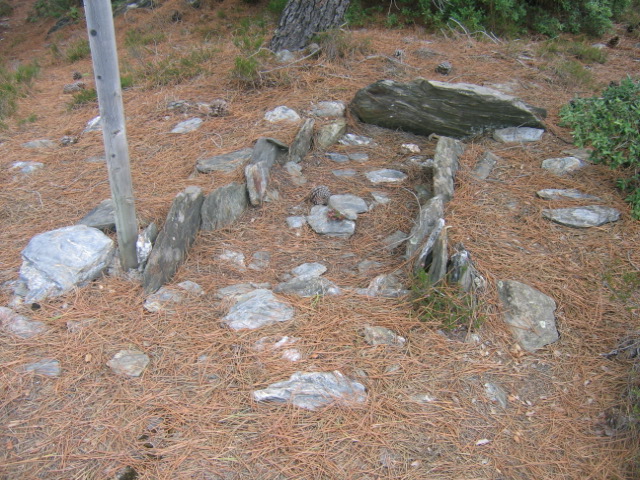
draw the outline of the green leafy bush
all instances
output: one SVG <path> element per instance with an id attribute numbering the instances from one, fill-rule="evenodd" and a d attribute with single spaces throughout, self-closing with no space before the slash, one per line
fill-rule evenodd
<path id="1" fill-rule="evenodd" d="M 636 81 L 627 76 L 618 84 L 612 84 L 598 97 L 576 99 L 563 107 L 560 113 L 562 124 L 572 128 L 576 146 L 593 146 L 592 161 L 625 171 L 625 177 L 619 180 L 619 187 L 628 194 L 626 200 L 631 203 L 633 216 L 640 220 L 640 80 Z"/>
<path id="2" fill-rule="evenodd" d="M 17 107 L 17 100 L 25 91 L 39 72 L 39 67 L 37 61 L 29 64 L 20 64 L 12 71 L 6 69 L 0 66 L 0 120 L 14 113 Z"/>
<path id="3" fill-rule="evenodd" d="M 89 42 L 87 39 L 81 39 L 71 44 L 66 50 L 65 53 L 65 57 L 68 62 L 72 63 L 85 58 L 89 57 L 91 53 Z"/>
<path id="4" fill-rule="evenodd" d="M 82 6 L 82 0 L 37 0 L 34 5 L 34 18 L 43 17 L 48 17 L 59 18 L 69 14 L 69 12 L 77 12 Z"/>

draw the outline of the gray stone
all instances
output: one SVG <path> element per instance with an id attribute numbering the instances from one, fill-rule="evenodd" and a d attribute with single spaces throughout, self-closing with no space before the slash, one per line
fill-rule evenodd
<path id="1" fill-rule="evenodd" d="M 366 289 L 356 289 L 356 293 L 372 297 L 397 298 L 407 295 L 409 291 L 405 289 L 401 282 L 395 274 L 383 274 L 374 278 Z"/>
<path id="2" fill-rule="evenodd" d="M 245 283 L 241 284 L 232 285 L 225 287 L 219 289 L 215 294 L 215 298 L 220 299 L 231 298 L 236 299 L 242 295 L 249 293 L 259 288 L 253 284 Z"/>
<path id="3" fill-rule="evenodd" d="M 430 284 L 436 284 L 442 277 L 441 266 L 442 260 L 441 256 L 443 252 L 441 248 L 443 243 L 441 239 L 441 235 L 444 231 L 445 221 L 441 218 L 437 220 L 433 229 L 426 240 L 421 246 L 418 255 L 414 262 L 413 271 L 415 275 L 422 271 L 427 271 L 429 275 Z M 444 242 L 446 245 L 446 236 Z"/>
<path id="4" fill-rule="evenodd" d="M 462 244 L 455 245 L 455 253 L 451 255 L 448 273 L 448 279 L 451 284 L 457 284 L 465 292 L 469 293 L 479 289 L 484 285 L 484 279 L 478 273 L 472 261 L 469 253 Z"/>
<path id="5" fill-rule="evenodd" d="M 329 207 L 320 205 L 315 205 L 311 210 L 310 215 L 306 217 L 307 221 L 313 230 L 317 233 L 329 236 L 347 238 L 351 236 L 355 231 L 355 222 L 351 220 L 333 220 L 328 217 Z"/>
<path id="6" fill-rule="evenodd" d="M 357 175 L 357 171 L 350 169 L 344 169 L 340 170 L 332 170 L 332 174 L 338 177 L 351 177 Z"/>
<path id="7" fill-rule="evenodd" d="M 306 184 L 307 180 L 302 173 L 302 168 L 299 164 L 292 162 L 287 162 L 284 166 L 285 169 L 290 176 L 293 183 L 298 186 Z"/>
<path id="8" fill-rule="evenodd" d="M 507 402 L 508 398 L 506 393 L 501 387 L 494 383 L 488 382 L 484 384 L 485 393 L 487 397 L 490 401 L 499 405 L 504 409 L 506 409 L 508 404 Z"/>
<path id="9" fill-rule="evenodd" d="M 316 277 L 320 276 L 326 272 L 327 268 L 325 265 L 315 262 L 311 263 L 306 263 L 294 268 L 291 272 L 294 276 L 299 277 Z"/>
<path id="10" fill-rule="evenodd" d="M 325 154 L 327 158 L 337 163 L 345 163 L 349 162 L 349 158 L 347 155 L 336 153 L 331 153 L 331 152 Z"/>
<path id="11" fill-rule="evenodd" d="M 339 287 L 328 279 L 317 276 L 305 275 L 307 276 L 298 276 L 279 284 L 274 288 L 274 292 L 295 295 L 302 297 L 314 297 L 318 295 L 325 295 L 336 296 L 342 293 Z"/>
<path id="12" fill-rule="evenodd" d="M 110 263 L 115 253 L 114 241 L 98 230 L 84 225 L 76 225 L 39 234 L 32 238 L 22 253 L 23 263 L 20 270 L 19 286 L 17 290 L 27 289 L 25 301 L 29 304 L 50 297 L 60 296 L 76 287 L 83 286 L 100 275 Z"/>
<path id="13" fill-rule="evenodd" d="M 139 234 L 136 243 L 136 252 L 138 263 L 138 267 L 140 271 L 143 271 L 158 235 L 158 228 L 154 221 Z"/>
<path id="14" fill-rule="evenodd" d="M 323 101 L 319 102 L 311 108 L 309 113 L 314 116 L 329 118 L 341 118 L 345 116 L 346 106 L 344 102 L 338 101 Z"/>
<path id="15" fill-rule="evenodd" d="M 84 130 L 83 129 L 83 133 L 86 133 L 102 131 L 102 126 L 101 117 L 97 116 L 92 119 L 88 121 Z"/>
<path id="16" fill-rule="evenodd" d="M 360 197 L 350 194 L 342 194 L 340 195 L 332 195 L 329 199 L 328 206 L 351 220 L 355 220 L 357 218 L 357 214 L 368 212 L 368 207 L 365 201 Z"/>
<path id="17" fill-rule="evenodd" d="M 202 204 L 201 210 L 202 220 L 201 230 L 213 231 L 230 225 L 237 220 L 248 207 L 249 202 L 248 199 L 246 186 L 235 182 L 219 188 L 208 194 Z"/>
<path id="18" fill-rule="evenodd" d="M 312 411 L 332 404 L 361 403 L 365 402 L 367 397 L 365 388 L 361 383 L 351 380 L 338 371 L 332 372 L 297 372 L 292 375 L 289 380 L 275 383 L 264 389 L 253 391 L 254 400 L 281 403 L 290 403 L 298 407 Z"/>
<path id="19" fill-rule="evenodd" d="M 245 176 L 248 194 L 251 205 L 256 206 L 260 206 L 266 199 L 269 182 L 269 173 L 270 169 L 264 161 L 257 164 L 250 164 L 245 166 Z"/>
<path id="20" fill-rule="evenodd" d="M 444 202 L 448 202 L 453 198 L 454 192 L 454 181 L 459 165 L 458 160 L 466 148 L 463 143 L 457 140 L 446 137 L 440 137 L 437 144 L 434 159 L 433 192 L 434 196 L 440 196 Z"/>
<path id="21" fill-rule="evenodd" d="M 542 216 L 547 219 L 559 224 L 571 227 L 580 228 L 585 228 L 599 226 L 608 223 L 620 220 L 620 212 L 612 207 L 600 206 L 583 206 L 581 207 L 554 209 L 546 209 L 542 211 Z"/>
<path id="22" fill-rule="evenodd" d="M 253 348 L 259 352 L 272 351 L 277 351 L 280 353 L 280 357 L 291 362 L 297 362 L 302 358 L 302 354 L 297 348 L 289 348 L 301 339 L 294 337 L 284 336 L 282 337 L 263 337 L 255 342 Z"/>
<path id="23" fill-rule="evenodd" d="M 302 228 L 306 223 L 306 218 L 303 216 L 290 216 L 286 218 L 287 225 L 291 228 Z"/>
<path id="24" fill-rule="evenodd" d="M 535 192 L 539 197 L 548 200 L 560 200 L 564 198 L 580 200 L 600 201 L 601 199 L 599 197 L 587 194 L 582 193 L 576 189 L 545 189 Z"/>
<path id="25" fill-rule="evenodd" d="M 384 238 L 381 242 L 385 245 L 385 249 L 389 250 L 393 250 L 398 247 L 408 239 L 408 237 L 406 233 L 398 230 L 392 234 Z"/>
<path id="26" fill-rule="evenodd" d="M 26 148 L 52 148 L 56 146 L 55 142 L 52 141 L 48 139 L 37 139 L 39 140 L 34 140 L 25 143 L 21 145 Z"/>
<path id="27" fill-rule="evenodd" d="M 504 280 L 497 283 L 499 297 L 504 309 L 504 319 L 516 340 L 524 350 L 532 352 L 558 340 L 559 336 L 556 327 L 554 312 L 556 308 L 555 301 L 541 292 L 525 284 L 510 280 Z"/>
<path id="28" fill-rule="evenodd" d="M 358 91 L 351 104 L 352 111 L 361 121 L 396 130 L 400 129 L 423 135 L 437 134 L 457 138 L 473 136 L 498 128 L 517 126 L 543 128 L 541 120 L 546 114 L 543 110 L 527 105 L 519 99 L 485 87 L 465 83 L 454 84 L 427 80 L 420 78 L 408 83 L 402 83 L 389 80 L 381 80 Z"/>
<path id="29" fill-rule="evenodd" d="M 339 141 L 340 144 L 347 146 L 374 146 L 376 145 L 372 138 L 349 133 L 344 135 Z"/>
<path id="30" fill-rule="evenodd" d="M 191 132 L 199 129 L 203 122 L 201 118 L 196 117 L 184 121 L 179 123 L 172 129 L 170 133 L 178 134 L 182 134 Z"/>
<path id="31" fill-rule="evenodd" d="M 375 204 L 378 204 L 382 205 L 390 203 L 391 199 L 385 194 L 378 192 L 373 191 L 375 192 L 371 192 L 371 194 L 374 200 Z"/>
<path id="32" fill-rule="evenodd" d="M 396 170 L 388 169 L 375 170 L 375 171 L 368 172 L 364 175 L 373 183 L 395 183 L 403 181 L 407 178 L 407 174 Z"/>
<path id="33" fill-rule="evenodd" d="M 95 318 L 85 318 L 87 319 L 75 320 L 70 320 L 66 322 L 67 330 L 71 333 L 78 333 L 96 323 L 99 320 Z"/>
<path id="34" fill-rule="evenodd" d="M 251 263 L 249 263 L 248 268 L 252 270 L 261 271 L 267 268 L 270 264 L 271 256 L 269 252 L 265 251 L 258 251 L 253 254 Z"/>
<path id="35" fill-rule="evenodd" d="M 50 377 L 59 377 L 61 373 L 61 369 L 59 361 L 55 359 L 51 358 L 45 358 L 36 362 L 24 366 L 20 369 L 25 372 L 33 372 L 34 374 L 47 376 Z"/>
<path id="36" fill-rule="evenodd" d="M 177 195 L 172 204 L 163 228 L 159 234 L 156 242 L 143 273 L 143 286 L 146 293 L 151 293 L 156 291 L 172 277 L 185 258 L 188 250 L 192 244 L 200 227 L 201 219 L 201 208 L 204 200 L 204 196 L 200 187 L 190 186 Z"/>
<path id="37" fill-rule="evenodd" d="M 563 157 L 561 158 L 553 158 L 547 159 L 542 162 L 542 168 L 547 170 L 554 174 L 559 176 L 576 171 L 582 168 L 586 165 L 583 161 L 576 157 Z"/>
<path id="38" fill-rule="evenodd" d="M 79 92 L 86 89 L 86 85 L 83 81 L 77 81 L 72 83 L 63 85 L 63 94 L 71 94 Z"/>
<path id="39" fill-rule="evenodd" d="M 19 161 L 13 163 L 11 169 L 20 169 L 20 173 L 28 174 L 32 173 L 44 167 L 44 164 L 40 162 L 28 161 Z"/>
<path id="40" fill-rule="evenodd" d="M 233 330 L 248 329 L 256 329 L 268 325 L 289 320 L 294 317 L 294 309 L 289 304 L 277 299 L 271 291 L 266 289 L 257 289 L 236 297 L 236 303 L 232 306 L 227 315 L 221 321 Z"/>
<path id="41" fill-rule="evenodd" d="M 410 233 L 406 249 L 406 258 L 410 260 L 420 247 L 427 236 L 429 236 L 436 226 L 438 221 L 444 216 L 444 205 L 441 197 L 436 196 L 429 200 L 421 209 L 415 224 Z"/>
<path id="42" fill-rule="evenodd" d="M 349 159 L 358 163 L 363 163 L 368 161 L 369 159 L 369 155 L 365 153 L 351 153 L 347 155 Z"/>
<path id="43" fill-rule="evenodd" d="M 522 127 L 507 127 L 509 128 L 498 129 L 493 132 L 493 138 L 497 141 L 504 143 L 526 143 L 540 141 L 543 135 L 544 130 L 540 128 Z"/>
<path id="44" fill-rule="evenodd" d="M 171 305 L 182 303 L 185 299 L 185 294 L 197 296 L 204 295 L 204 290 L 197 283 L 190 281 L 185 281 L 178 284 L 174 287 L 163 286 L 158 290 L 147 297 L 142 307 L 148 311 L 154 313 L 161 311 L 165 311 L 171 313 Z"/>
<path id="45" fill-rule="evenodd" d="M 478 180 L 485 180 L 488 178 L 499 159 L 500 158 L 491 152 L 487 151 L 483 155 L 478 161 L 475 166 L 471 173 L 472 176 Z"/>
<path id="46" fill-rule="evenodd" d="M 347 124 L 345 119 L 338 119 L 336 121 L 326 125 L 321 126 L 318 130 L 314 143 L 318 149 L 323 150 L 336 143 L 345 133 Z"/>
<path id="47" fill-rule="evenodd" d="M 228 262 L 235 265 L 239 270 L 244 271 L 246 270 L 245 261 L 245 257 L 243 253 L 226 249 L 225 249 L 221 255 L 220 254 L 218 258 L 223 261 Z"/>
<path id="48" fill-rule="evenodd" d="M 366 325 L 364 328 L 364 339 L 367 344 L 374 346 L 382 345 L 401 346 L 406 342 L 406 339 L 398 335 L 391 330 L 383 327 Z"/>
<path id="49" fill-rule="evenodd" d="M 276 51 L 275 55 L 276 61 L 280 64 L 287 64 L 295 61 L 296 60 L 296 56 L 290 51 L 286 49 Z"/>
<path id="50" fill-rule="evenodd" d="M 115 354 L 113 358 L 106 363 L 111 368 L 113 372 L 120 375 L 124 375 L 132 377 L 139 377 L 145 369 L 150 361 L 149 357 L 145 354 L 137 350 L 121 350 Z"/>
<path id="51" fill-rule="evenodd" d="M 5 331 L 21 338 L 31 338 L 45 331 L 46 329 L 45 324 L 39 321 L 33 320 L 27 317 L 18 314 L 12 310 L 6 307 L 0 307 L 0 323 Z"/>
<path id="52" fill-rule="evenodd" d="M 78 224 L 85 225 L 91 227 L 96 228 L 105 232 L 112 232 L 116 230 L 115 217 L 115 209 L 112 198 L 109 198 L 104 200 L 93 209 L 78 222 Z"/>
<path id="53" fill-rule="evenodd" d="M 301 118 L 298 113 L 294 110 L 288 107 L 284 106 L 279 106 L 265 114 L 264 118 L 267 122 L 274 123 L 278 123 L 282 122 L 287 123 L 297 123 L 301 121 Z"/>
<path id="54" fill-rule="evenodd" d="M 425 258 L 424 267 L 428 273 L 430 281 L 432 285 L 438 284 L 445 276 L 447 272 L 448 258 L 448 241 L 447 230 L 444 226 L 444 221 L 442 221 L 443 226 L 436 238 L 431 251 L 431 261 L 429 265 L 429 258 Z"/>
<path id="55" fill-rule="evenodd" d="M 201 173 L 210 173 L 214 171 L 219 171 L 225 173 L 229 173 L 234 172 L 236 169 L 244 167 L 248 163 L 252 156 L 253 148 L 246 148 L 237 151 L 211 157 L 199 159 L 196 164 L 197 171 Z"/>
<path id="56" fill-rule="evenodd" d="M 364 260 L 360 262 L 359 262 L 357 266 L 359 274 L 365 274 L 371 271 L 382 267 L 384 265 L 383 264 L 377 261 L 368 260 Z"/>
<path id="57" fill-rule="evenodd" d="M 292 162 L 298 163 L 304 159 L 310 149 L 311 145 L 315 120 L 311 119 L 306 119 L 298 132 L 289 149 L 289 155 L 288 160 Z"/>

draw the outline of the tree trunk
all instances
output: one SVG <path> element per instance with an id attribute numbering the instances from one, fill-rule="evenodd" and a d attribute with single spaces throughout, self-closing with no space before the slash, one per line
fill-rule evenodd
<path id="1" fill-rule="evenodd" d="M 278 51 L 285 49 L 293 51 L 302 49 L 307 45 L 312 37 L 316 34 L 338 26 L 343 22 L 344 15 L 351 0 L 289 0 L 280 18 L 278 27 L 270 43 L 271 50 Z"/>

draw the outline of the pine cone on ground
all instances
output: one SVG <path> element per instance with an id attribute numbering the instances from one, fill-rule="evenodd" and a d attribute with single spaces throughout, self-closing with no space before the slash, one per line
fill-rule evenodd
<path id="1" fill-rule="evenodd" d="M 329 188 L 323 185 L 321 185 L 313 188 L 310 194 L 309 198 L 311 202 L 315 205 L 327 205 L 328 202 L 331 195 Z"/>
<path id="2" fill-rule="evenodd" d="M 618 45 L 620 41 L 620 37 L 619 36 L 615 36 L 608 41 L 606 45 L 610 48 L 614 48 Z"/>
<path id="3" fill-rule="evenodd" d="M 210 105 L 210 115 L 216 117 L 222 116 L 226 116 L 229 112 L 229 107 L 228 103 L 223 99 L 217 99 L 212 101 Z"/>
<path id="4" fill-rule="evenodd" d="M 82 73 L 78 72 L 79 71 L 74 71 L 72 75 L 73 80 L 81 80 L 83 78 Z"/>

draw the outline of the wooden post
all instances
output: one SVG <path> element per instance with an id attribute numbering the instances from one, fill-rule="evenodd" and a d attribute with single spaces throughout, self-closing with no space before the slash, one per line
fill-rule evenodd
<path id="1" fill-rule="evenodd" d="M 84 0 L 85 12 L 101 119 L 110 186 L 115 209 L 116 225 L 121 264 L 126 271 L 138 267 L 136 248 L 138 229 L 130 168 L 123 104 L 112 11 L 110 0 Z"/>

